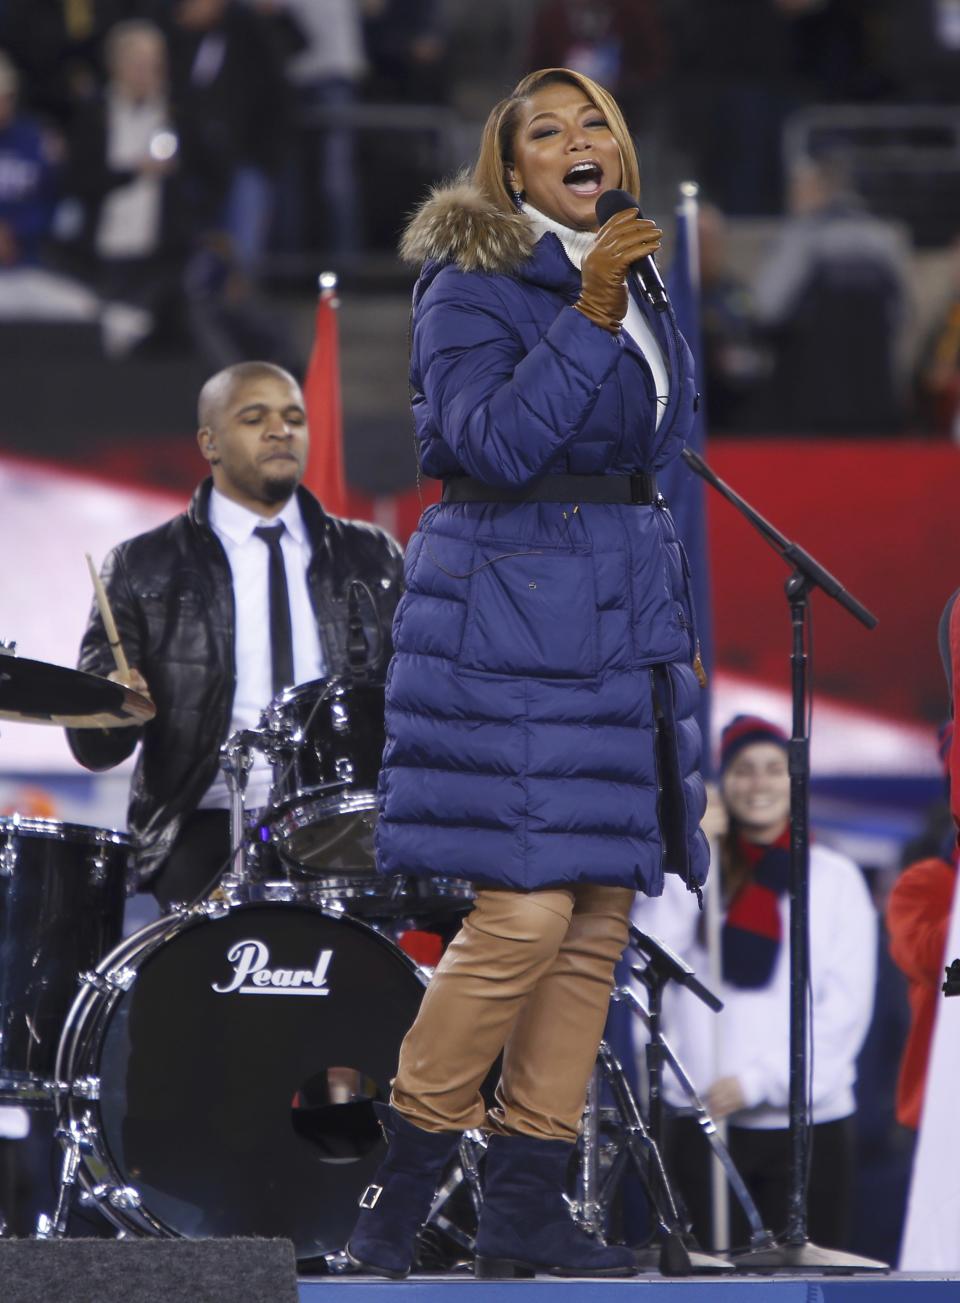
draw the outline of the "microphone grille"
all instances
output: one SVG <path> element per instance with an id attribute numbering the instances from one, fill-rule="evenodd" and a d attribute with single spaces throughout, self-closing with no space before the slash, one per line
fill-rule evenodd
<path id="1" fill-rule="evenodd" d="M 617 213 L 626 209 L 633 209 L 637 211 L 639 217 L 643 215 L 638 202 L 630 193 L 620 189 L 603 192 L 596 202 L 596 213 L 598 224 L 602 226 Z"/>

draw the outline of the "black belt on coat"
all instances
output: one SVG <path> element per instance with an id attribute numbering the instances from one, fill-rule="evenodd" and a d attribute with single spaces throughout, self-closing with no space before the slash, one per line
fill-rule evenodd
<path id="1" fill-rule="evenodd" d="M 531 502 L 666 505 L 658 490 L 655 474 L 641 472 L 628 475 L 600 475 L 548 474 L 524 487 L 492 486 L 468 476 L 457 476 L 444 480 L 441 500 L 446 503 L 527 503 Z"/>

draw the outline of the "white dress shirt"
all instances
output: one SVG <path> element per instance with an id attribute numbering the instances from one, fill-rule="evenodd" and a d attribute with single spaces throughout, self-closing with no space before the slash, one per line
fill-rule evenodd
<path id="1" fill-rule="evenodd" d="M 252 532 L 259 526 L 285 523 L 281 543 L 287 580 L 293 641 L 295 682 L 300 683 L 323 677 L 326 665 L 305 577 L 311 550 L 296 495 L 274 519 L 263 518 L 213 489 L 209 505 L 209 523 L 224 547 L 232 571 L 235 614 L 234 662 L 235 666 L 235 689 L 230 731 L 258 727 L 262 711 L 273 699 L 270 637 L 268 545 Z M 266 804 L 272 777 L 270 762 L 257 751 L 247 781 L 246 808 L 254 810 Z M 229 808 L 229 794 L 222 769 L 199 802 L 199 808 Z"/>

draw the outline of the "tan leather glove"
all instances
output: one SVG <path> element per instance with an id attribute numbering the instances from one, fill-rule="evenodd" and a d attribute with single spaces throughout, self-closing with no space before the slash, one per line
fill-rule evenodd
<path id="1" fill-rule="evenodd" d="M 644 256 L 655 252 L 660 246 L 662 232 L 652 220 L 638 218 L 635 208 L 618 212 L 603 225 L 593 246 L 584 258 L 581 269 L 582 285 L 580 296 L 574 306 L 592 322 L 614 334 L 618 333 L 628 306 L 628 293 L 625 279 L 631 264 Z"/>

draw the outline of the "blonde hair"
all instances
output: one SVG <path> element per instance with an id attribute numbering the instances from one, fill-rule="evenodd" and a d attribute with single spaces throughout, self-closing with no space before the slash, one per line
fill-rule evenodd
<path id="1" fill-rule="evenodd" d="M 521 109 L 531 96 L 544 86 L 560 83 L 567 83 L 581 90 L 592 104 L 603 114 L 618 145 L 622 164 L 622 188 L 640 200 L 640 176 L 636 151 L 622 112 L 613 96 L 595 81 L 583 74 L 566 68 L 547 68 L 528 74 L 519 82 L 510 95 L 494 106 L 485 124 L 480 148 L 473 172 L 473 183 L 496 207 L 504 211 L 515 212 L 513 196 L 504 171 L 513 161 L 513 145 Z"/>

